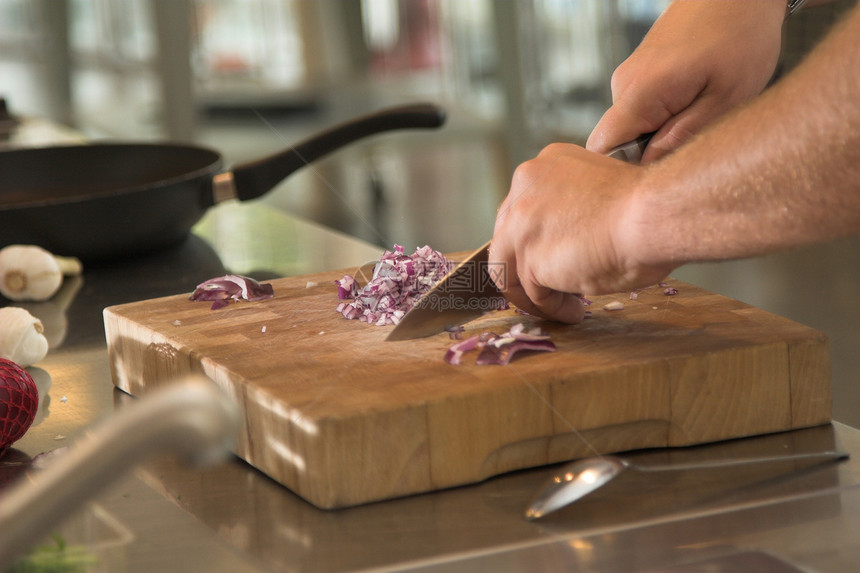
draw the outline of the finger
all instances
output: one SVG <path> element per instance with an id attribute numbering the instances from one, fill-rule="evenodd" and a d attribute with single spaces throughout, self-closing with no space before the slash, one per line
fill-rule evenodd
<path id="1" fill-rule="evenodd" d="M 588 139 L 587 148 L 599 153 L 608 153 L 615 147 L 628 142 L 644 134 L 661 131 L 664 125 L 693 104 L 700 98 L 707 86 L 707 78 L 700 75 L 679 75 L 671 68 L 656 62 L 646 76 L 639 72 L 643 64 L 639 62 L 634 64 L 632 58 L 620 65 L 612 77 L 613 105 L 606 111 Z"/>
<path id="2" fill-rule="evenodd" d="M 513 249 L 506 240 L 504 233 L 498 233 L 498 224 L 488 254 L 488 264 L 495 269 L 501 269 L 501 272 L 493 273 L 491 278 L 509 302 L 526 313 L 546 318 L 541 312 L 539 308 L 534 305 L 526 294 L 519 280 L 517 269 L 516 255 Z"/>
<path id="3" fill-rule="evenodd" d="M 557 321 L 572 324 L 576 324 L 582 321 L 584 317 L 584 306 L 580 297 L 576 294 L 557 291 L 531 283 L 527 282 L 522 287 L 532 306 L 532 312 Z"/>
<path id="4" fill-rule="evenodd" d="M 711 96 L 702 96 L 687 108 L 667 121 L 650 140 L 641 159 L 643 163 L 656 160 L 673 152 L 686 143 L 713 121 L 727 111 L 728 107 L 718 98 Z"/>
<path id="5" fill-rule="evenodd" d="M 510 303 L 528 314 L 548 319 L 571 324 L 577 324 L 583 320 L 585 311 L 580 296 L 570 293 L 564 293 L 547 288 L 530 281 L 523 281 L 520 277 L 515 263 L 507 262 L 503 272 L 497 274 L 494 278 L 496 284 Z M 495 262 L 492 255 L 489 262 Z"/>
<path id="6" fill-rule="evenodd" d="M 603 115 L 588 138 L 586 144 L 586 149 L 602 154 L 607 154 L 615 147 L 633 140 L 643 134 L 655 131 L 669 118 L 668 112 L 655 119 L 647 119 L 622 104 L 617 104 L 610 107 Z"/>
<path id="7" fill-rule="evenodd" d="M 546 319 L 550 319 L 550 317 L 546 315 L 535 305 L 533 303 L 525 293 L 524 289 L 520 285 L 514 286 L 512 285 L 504 294 L 509 303 L 518 309 L 530 315 Z"/>
<path id="8" fill-rule="evenodd" d="M 488 267 L 495 269 L 500 269 L 500 272 L 493 272 L 490 277 L 498 289 L 504 293 L 512 287 L 508 279 L 509 275 L 515 275 L 515 261 L 508 254 L 509 251 L 505 248 L 505 243 L 498 233 L 495 233 L 488 250 Z"/>

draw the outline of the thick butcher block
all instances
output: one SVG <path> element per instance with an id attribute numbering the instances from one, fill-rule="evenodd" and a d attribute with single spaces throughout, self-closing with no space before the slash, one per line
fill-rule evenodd
<path id="1" fill-rule="evenodd" d="M 190 301 L 187 294 L 115 306 L 105 310 L 106 332 L 114 384 L 134 396 L 192 373 L 204 373 L 231 394 L 243 410 L 244 423 L 235 454 L 320 508 L 337 508 L 476 482 L 500 473 L 595 454 L 650 447 L 683 446 L 829 423 L 831 403 L 829 354 L 827 338 L 819 331 L 687 284 L 671 281 L 678 294 L 667 296 L 662 287 L 649 288 L 630 301 L 627 294 L 594 298 L 589 319 L 576 326 L 539 322 L 559 348 L 557 352 L 520 354 L 507 366 L 478 366 L 468 353 L 459 367 L 446 363 L 443 356 L 452 342 L 447 333 L 411 341 L 385 342 L 390 328 L 345 319 L 334 310 L 338 302 L 334 282 L 344 271 L 273 280 L 275 298 L 257 302 L 242 301 L 211 311 L 208 303 Z M 467 325 L 465 336 L 484 331 L 503 332 L 518 322 L 539 323 L 536 319 L 508 310 L 491 313 Z M 602 306 L 611 301 L 623 302 L 623 310 L 606 311 Z"/>

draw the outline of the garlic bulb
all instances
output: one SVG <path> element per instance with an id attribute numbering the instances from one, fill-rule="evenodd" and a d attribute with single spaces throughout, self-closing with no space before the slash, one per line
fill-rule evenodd
<path id="1" fill-rule="evenodd" d="M 73 258 L 56 256 L 38 246 L 30 245 L 11 245 L 0 249 L 0 291 L 5 297 L 15 301 L 28 300 L 37 301 L 46 300 L 55 294 L 62 284 L 64 275 L 79 275 L 82 271 L 80 260 Z"/>
<path id="2" fill-rule="evenodd" d="M 33 365 L 43 359 L 48 351 L 48 342 L 43 333 L 42 323 L 24 309 L 16 307 L 5 307 L 0 309 L 0 357 L 14 362 L 23 368 Z"/>

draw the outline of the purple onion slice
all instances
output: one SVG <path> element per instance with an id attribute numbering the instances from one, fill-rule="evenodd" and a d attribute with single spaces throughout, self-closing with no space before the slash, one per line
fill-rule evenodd
<path id="1" fill-rule="evenodd" d="M 524 323 L 517 323 L 507 332 L 501 335 L 490 332 L 485 332 L 454 344 L 446 350 L 445 359 L 449 364 L 458 365 L 462 363 L 462 357 L 465 353 L 476 349 L 480 350 L 475 364 L 482 365 L 506 365 L 513 359 L 514 355 L 521 351 L 535 351 L 552 352 L 558 348 L 538 326 L 527 330 Z"/>
<path id="2" fill-rule="evenodd" d="M 515 354 L 521 351 L 537 351 L 550 352 L 558 350 L 555 345 L 551 340 L 530 340 L 514 340 L 501 345 L 489 344 L 485 345 L 476 359 L 476 364 L 481 365 L 506 365 L 512 360 Z"/>
<path id="3" fill-rule="evenodd" d="M 251 301 L 258 301 L 272 298 L 274 294 L 272 285 L 268 283 L 262 284 L 251 278 L 239 275 L 227 275 L 210 279 L 199 284 L 189 298 L 193 301 L 212 301 L 211 309 L 215 310 L 225 307 L 232 301 L 244 300 Z"/>
<path id="4" fill-rule="evenodd" d="M 480 340 L 480 336 L 477 335 L 461 341 L 451 346 L 447 351 L 445 355 L 446 362 L 453 365 L 459 365 L 463 354 L 478 347 L 483 344 Z"/>

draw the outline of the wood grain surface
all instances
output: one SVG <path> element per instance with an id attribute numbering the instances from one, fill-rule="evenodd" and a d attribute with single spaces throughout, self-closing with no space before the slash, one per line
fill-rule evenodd
<path id="1" fill-rule="evenodd" d="M 104 313 L 112 375 L 116 386 L 135 396 L 191 373 L 204 373 L 229 392 L 243 409 L 244 424 L 235 453 L 319 508 L 337 508 L 476 482 L 501 473 L 595 454 L 653 447 L 683 446 L 829 423 L 831 405 L 829 352 L 827 338 L 819 331 L 687 284 L 671 281 L 679 294 L 666 297 L 659 286 L 644 290 L 634 302 L 626 294 L 593 298 L 592 316 L 577 326 L 540 322 L 558 347 L 558 352 L 523 354 L 507 366 L 477 366 L 468 353 L 459 367 L 447 364 L 442 358 L 452 342 L 446 333 L 419 340 L 385 342 L 389 328 L 347 320 L 334 310 L 338 302 L 334 282 L 344 271 L 273 280 L 275 299 L 257 302 L 238 302 L 214 312 L 207 303 L 191 302 L 186 294 L 110 307 Z M 509 310 L 494 312 L 468 324 L 464 336 L 484 331 L 501 333 L 517 322 L 538 323 L 536 319 Z M 616 299 L 626 308 L 608 312 L 601 307 Z"/>

